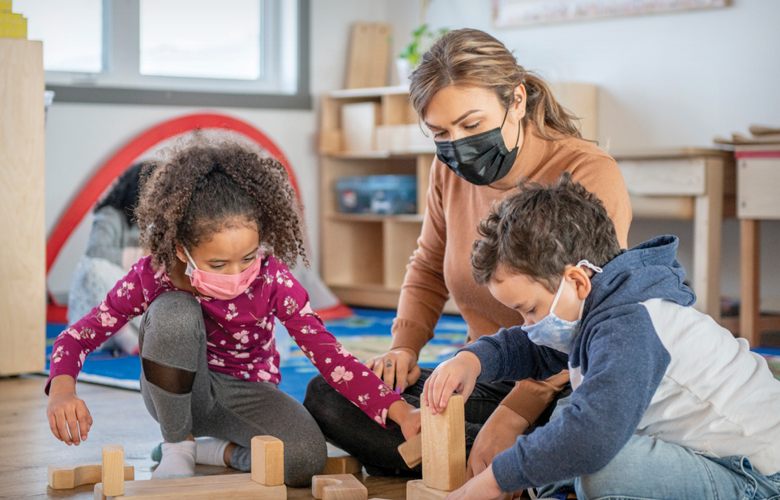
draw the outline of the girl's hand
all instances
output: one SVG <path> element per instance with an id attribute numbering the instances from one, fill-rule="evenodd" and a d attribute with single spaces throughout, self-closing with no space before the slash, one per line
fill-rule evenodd
<path id="1" fill-rule="evenodd" d="M 383 355 L 375 357 L 366 361 L 365 365 L 370 369 L 392 389 L 400 388 L 402 393 L 409 385 L 413 384 L 420 378 L 420 369 L 417 363 L 416 355 L 410 349 L 402 348 L 391 350 Z"/>
<path id="2" fill-rule="evenodd" d="M 453 358 L 439 365 L 425 382 L 422 394 L 422 402 L 429 407 L 433 416 L 445 409 L 453 392 L 457 392 L 467 400 L 475 386 L 477 378 L 481 372 L 481 364 L 476 355 L 467 351 L 462 351 Z"/>
<path id="3" fill-rule="evenodd" d="M 49 394 L 50 401 L 46 411 L 51 430 L 55 437 L 69 445 L 73 444 L 77 446 L 83 441 L 87 439 L 88 433 L 93 421 L 89 411 L 84 401 L 77 397 L 75 390 L 75 381 L 70 375 L 60 375 L 52 379 Z"/>
<path id="4" fill-rule="evenodd" d="M 415 436 L 421 432 L 421 415 L 420 410 L 415 408 L 404 400 L 400 400 L 391 404 L 388 410 L 388 417 L 400 426 L 405 439 L 408 440 Z"/>
<path id="5" fill-rule="evenodd" d="M 447 495 L 446 500 L 491 500 L 504 496 L 495 479 L 491 465 L 481 473 L 470 480 L 462 487 Z"/>

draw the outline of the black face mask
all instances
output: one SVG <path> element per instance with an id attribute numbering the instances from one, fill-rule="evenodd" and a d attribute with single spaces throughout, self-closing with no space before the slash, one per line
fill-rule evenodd
<path id="1" fill-rule="evenodd" d="M 490 184 L 503 178 L 511 169 L 517 156 L 520 130 L 518 125 L 518 136 L 515 147 L 512 151 L 508 151 L 504 142 L 501 130 L 508 114 L 508 109 L 501 127 L 478 134 L 462 138 L 455 141 L 436 141 L 437 157 L 459 176 L 470 183 L 481 186 Z"/>

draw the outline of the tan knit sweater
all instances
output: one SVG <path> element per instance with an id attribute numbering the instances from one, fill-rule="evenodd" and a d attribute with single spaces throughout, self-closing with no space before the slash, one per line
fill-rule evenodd
<path id="1" fill-rule="evenodd" d="M 483 335 L 492 335 L 500 329 L 523 324 L 523 318 L 519 313 L 500 304 L 485 287 L 476 284 L 471 276 L 470 258 L 473 241 L 478 238 L 477 227 L 479 221 L 488 214 L 492 204 L 515 190 L 472 185 L 458 176 L 436 158 L 432 167 L 427 200 L 427 208 L 420 238 L 406 274 L 392 331 L 393 337 L 392 348 L 407 347 L 418 353 L 433 336 L 434 329 L 450 293 L 468 324 L 468 342 L 473 341 Z M 535 126 L 530 121 L 525 127 L 524 140 L 513 169 L 508 174 L 513 182 L 525 178 L 545 184 L 553 182 L 565 171 L 601 199 L 614 223 L 620 244 L 625 248 L 632 215 L 629 199 L 621 173 L 615 161 L 596 145 L 580 139 L 562 136 L 560 140 L 547 140 L 540 136 Z M 534 422 L 568 380 L 568 374 L 564 372 L 545 381 L 521 381 L 502 403 L 530 422 Z"/>

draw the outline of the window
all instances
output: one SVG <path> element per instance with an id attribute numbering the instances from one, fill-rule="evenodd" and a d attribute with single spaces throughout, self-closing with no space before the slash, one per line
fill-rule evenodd
<path id="1" fill-rule="evenodd" d="M 44 66 L 46 70 L 55 71 L 98 73 L 103 70 L 103 18 L 102 0 L 70 0 L 66 3 L 61 0 L 14 0 L 14 10 L 23 13 L 28 20 L 28 38 L 34 40 L 45 40 L 46 46 L 44 53 Z"/>
<path id="2" fill-rule="evenodd" d="M 189 0 L 184 13 L 180 0 L 140 0 L 140 74 L 146 75 L 253 80 L 259 79 L 261 75 L 261 22 L 260 3 L 256 0 L 232 0 L 226 8 L 218 7 L 212 0 Z"/>
<path id="3" fill-rule="evenodd" d="M 14 0 L 14 8 L 29 19 L 28 38 L 43 40 L 47 88 L 57 92 L 56 101 L 301 108 L 311 108 L 308 84 L 308 0 L 114 0 Z"/>

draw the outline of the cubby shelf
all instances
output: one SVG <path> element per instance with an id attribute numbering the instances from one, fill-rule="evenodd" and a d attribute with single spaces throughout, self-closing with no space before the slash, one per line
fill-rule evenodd
<path id="1" fill-rule="evenodd" d="M 365 307 L 396 308 L 407 265 L 415 249 L 422 227 L 431 166 L 434 160 L 435 148 L 431 140 L 431 147 L 412 151 L 382 151 L 344 152 L 342 146 L 341 105 L 371 101 L 379 104 L 379 125 L 414 125 L 419 121 L 408 99 L 408 89 L 404 87 L 386 87 L 371 89 L 353 89 L 333 92 L 322 97 L 320 130 L 319 134 L 321 213 L 321 256 L 323 280 L 345 304 Z M 345 214 L 337 212 L 336 180 L 342 177 L 351 176 L 389 174 L 415 175 L 417 179 L 417 214 L 401 215 Z M 448 313 L 458 313 L 451 300 L 444 309 Z"/>

